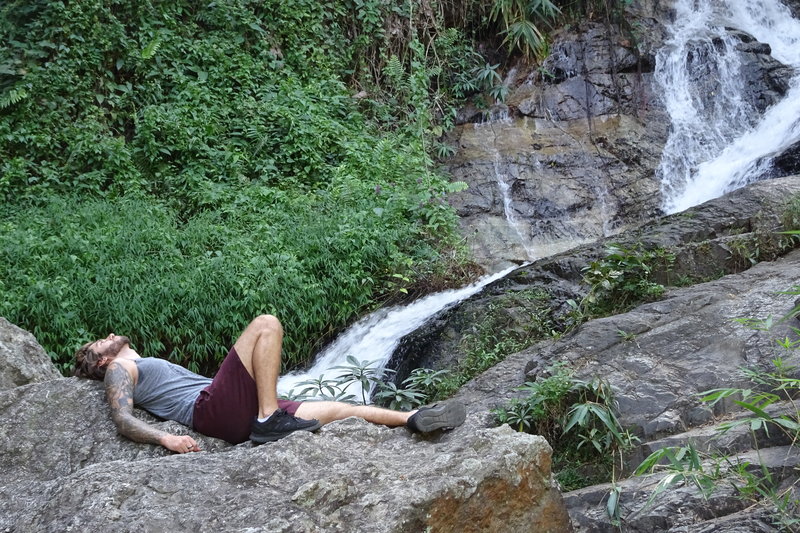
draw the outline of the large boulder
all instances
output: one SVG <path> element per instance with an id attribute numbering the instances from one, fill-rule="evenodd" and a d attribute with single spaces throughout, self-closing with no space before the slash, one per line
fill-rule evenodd
<path id="1" fill-rule="evenodd" d="M 30 333 L 9 322 L 4 318 L 0 316 L 0 391 L 30 383 L 51 380 L 61 377 L 49 356 Z"/>
<path id="2" fill-rule="evenodd" d="M 200 443 L 203 452 L 175 456 L 160 447 L 132 442 L 118 435 L 109 415 L 101 383 L 72 377 L 15 387 L 0 394 L 0 531 L 28 532 L 59 531 L 239 531 L 290 532 L 364 531 L 387 532 L 447 531 L 570 531 L 570 527 L 563 501 L 550 473 L 550 447 L 542 437 L 515 433 L 508 428 L 489 428 L 471 421 L 451 433 L 422 438 L 403 428 L 391 429 L 351 419 L 324 426 L 317 434 L 294 434 L 278 442 L 255 447 L 248 443 L 235 446 L 199 435 L 174 422 L 162 422 L 137 409 L 135 415 L 169 432 L 192 434 Z M 469 419 L 481 418 L 474 412 Z"/>

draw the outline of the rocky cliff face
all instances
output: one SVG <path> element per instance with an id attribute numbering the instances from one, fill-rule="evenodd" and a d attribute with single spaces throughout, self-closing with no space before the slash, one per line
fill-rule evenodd
<path id="1" fill-rule="evenodd" d="M 655 53 L 665 40 L 665 25 L 674 15 L 666 2 L 638 2 L 630 9 L 627 28 L 589 22 L 555 35 L 551 53 L 540 69 L 531 71 L 522 66 L 511 69 L 506 81 L 512 88 L 505 104 L 483 113 L 467 109 L 462 115 L 463 122 L 447 139 L 457 152 L 443 164 L 454 179 L 468 183 L 468 188 L 452 200 L 460 216 L 461 230 L 479 264 L 493 271 L 541 257 L 636 226 L 661 214 L 661 184 L 655 174 L 671 126 L 654 79 Z M 785 94 L 792 71 L 771 57 L 769 46 L 732 27 L 729 32 L 741 43 L 739 51 L 747 92 L 741 97 L 761 111 Z M 712 100 L 718 89 L 717 76 L 699 56 L 690 74 L 702 88 L 697 92 Z M 791 150 L 779 160 L 773 177 L 795 173 L 797 155 Z"/>
<path id="2" fill-rule="evenodd" d="M 642 227 L 521 267 L 454 309 L 444 313 L 400 344 L 398 360 L 435 368 L 453 368 L 466 353 L 461 340 L 486 320 L 502 325 L 503 333 L 522 331 L 546 308 L 554 321 L 569 310 L 565 299 L 581 300 L 588 288 L 580 283 L 583 267 L 601 256 L 609 242 L 670 251 L 676 258 L 671 271 L 662 271 L 666 283 L 692 273 L 717 279 L 684 288 L 671 288 L 661 300 L 639 306 L 631 312 L 589 321 L 557 341 L 545 340 L 507 358 L 463 387 L 458 396 L 475 412 L 483 413 L 485 425 L 491 422 L 490 410 L 522 394 L 515 389 L 543 374 L 550 365 L 561 362 L 577 370 L 581 379 L 604 378 L 615 390 L 621 422 L 641 439 L 641 445 L 628 456 L 620 478 L 625 478 L 648 454 L 666 446 L 682 446 L 691 441 L 701 452 L 727 454 L 732 465 L 749 463 L 769 474 L 775 485 L 789 489 L 787 499 L 797 501 L 799 451 L 777 431 L 754 436 L 746 426 L 721 437 L 714 428 L 719 422 L 748 414 L 732 402 L 722 402 L 713 409 L 699 401 L 699 393 L 717 388 L 753 386 L 740 371 L 745 368 L 768 372 L 773 360 L 781 356 L 790 367 L 800 365 L 800 352 L 783 350 L 775 340 L 797 340 L 800 324 L 794 319 L 780 322 L 769 331 L 751 329 L 738 319 L 779 319 L 795 307 L 800 258 L 794 242 L 777 233 L 798 222 L 788 215 L 800 191 L 800 176 L 759 182 L 679 214 L 661 218 Z M 665 475 L 618 480 L 624 530 L 641 532 L 682 531 L 773 531 L 769 502 L 746 511 L 753 502 L 742 499 L 731 485 L 717 491 L 710 502 L 689 486 L 669 491 L 650 506 L 648 500 Z M 614 485 L 606 484 L 564 494 L 576 531 L 616 531 L 603 508 Z M 524 295 L 533 292 L 550 294 L 550 305 L 532 307 Z M 782 405 L 783 412 L 796 414 L 791 405 Z"/>
<path id="3" fill-rule="evenodd" d="M 392 364 L 398 371 L 397 380 L 401 382 L 412 368 L 453 368 L 466 358 L 469 347 L 464 338 L 475 329 L 475 324 L 494 322 L 507 334 L 519 331 L 520 335 L 538 321 L 546 320 L 551 326 L 539 330 L 540 336 L 563 327 L 572 308 L 567 304 L 567 300 L 581 301 L 591 288 L 582 282 L 585 267 L 605 256 L 610 245 L 615 245 L 632 250 L 658 250 L 675 258 L 673 262 L 652 264 L 656 279 L 667 285 L 709 279 L 744 270 L 757 261 L 773 259 L 793 246 L 793 241 L 777 232 L 794 228 L 800 221 L 786 215 L 794 201 L 792 196 L 800 194 L 800 177 L 795 176 L 759 182 L 681 213 L 660 218 L 634 229 L 563 252 L 516 269 L 458 306 L 442 312 L 421 328 L 403 340 L 392 358 Z M 532 303 L 526 295 L 537 295 L 538 304 Z"/>

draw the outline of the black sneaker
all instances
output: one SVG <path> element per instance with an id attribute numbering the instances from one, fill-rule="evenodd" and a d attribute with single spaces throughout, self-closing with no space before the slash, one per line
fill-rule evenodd
<path id="1" fill-rule="evenodd" d="M 277 409 L 267 421 L 259 422 L 256 418 L 253 422 L 251 428 L 250 440 L 257 444 L 261 444 L 268 442 L 276 441 L 296 431 L 315 431 L 321 427 L 321 423 L 315 419 L 309 420 L 298 418 L 289 414 L 282 409 Z"/>
<path id="2" fill-rule="evenodd" d="M 436 404 L 430 407 L 425 407 L 421 408 L 407 420 L 406 426 L 414 432 L 425 433 L 431 432 L 440 429 L 451 429 L 460 425 L 465 421 L 466 415 L 466 410 L 465 405 L 459 402 L 447 402 L 449 403 Z"/>

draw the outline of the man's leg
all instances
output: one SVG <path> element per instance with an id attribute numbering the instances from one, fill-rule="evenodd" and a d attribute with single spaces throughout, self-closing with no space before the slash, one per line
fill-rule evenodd
<path id="1" fill-rule="evenodd" d="M 245 369 L 255 381 L 257 394 L 258 414 L 251 426 L 250 440 L 257 444 L 278 440 L 295 431 L 314 431 L 322 425 L 316 420 L 304 420 L 278 409 L 277 392 L 276 387 L 281 364 L 280 358 L 283 336 L 283 329 L 277 318 L 271 315 L 261 315 L 250 323 L 234 345 L 234 349 Z"/>
<path id="2" fill-rule="evenodd" d="M 316 419 L 325 424 L 350 417 L 358 417 L 372 423 L 395 427 L 405 425 L 411 415 L 416 412 L 395 411 L 378 407 L 362 405 L 354 405 L 341 402 L 327 401 L 305 401 L 298 408 L 296 414 L 299 418 L 311 418 Z"/>
<path id="3" fill-rule="evenodd" d="M 305 401 L 297 408 L 296 416 L 303 418 L 313 418 L 318 420 L 323 424 L 353 416 L 362 418 L 368 422 L 390 426 L 398 426 L 405 425 L 414 432 L 426 433 L 442 429 L 450 429 L 461 425 L 466 417 L 466 409 L 464 404 L 456 401 L 440 403 L 430 407 L 424 407 L 414 411 L 397 411 L 371 406 L 353 405 L 340 402 L 320 401 Z"/>
<path id="4" fill-rule="evenodd" d="M 278 409 L 277 396 L 277 382 L 280 371 L 283 330 L 281 323 L 274 315 L 260 315 L 251 322 L 237 340 L 234 347 L 244 367 L 255 381 L 258 395 L 258 418 L 265 418 Z"/>

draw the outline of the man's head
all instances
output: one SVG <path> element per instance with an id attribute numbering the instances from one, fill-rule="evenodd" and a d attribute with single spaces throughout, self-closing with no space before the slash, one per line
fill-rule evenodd
<path id="1" fill-rule="evenodd" d="M 131 342 L 127 336 L 117 336 L 112 333 L 107 337 L 84 345 L 76 351 L 75 355 L 76 365 L 74 375 L 80 377 L 98 380 L 103 380 L 105 375 L 108 364 Z"/>

